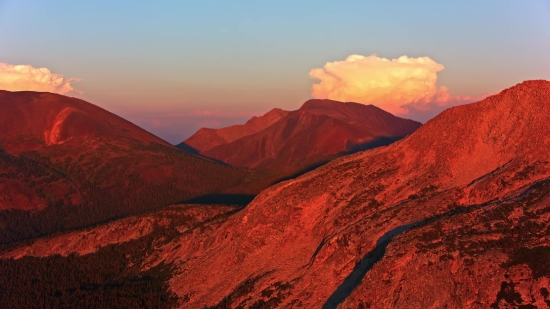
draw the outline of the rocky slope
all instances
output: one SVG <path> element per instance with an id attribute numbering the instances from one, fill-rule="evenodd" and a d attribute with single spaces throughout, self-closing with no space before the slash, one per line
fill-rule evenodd
<path id="1" fill-rule="evenodd" d="M 195 238 L 217 227 L 239 208 L 230 206 L 175 205 L 157 211 L 58 236 L 51 236 L 35 241 L 30 247 L 22 247 L 0 258 L 0 302 L 7 308 L 170 308 L 177 303 L 178 297 L 169 291 L 166 280 L 169 278 L 172 267 L 163 263 L 152 265 L 148 262 L 149 255 L 155 250 L 183 235 L 194 235 Z"/>
<path id="2" fill-rule="evenodd" d="M 145 250 L 147 257 L 137 262 L 144 272 L 165 265 L 171 265 L 170 275 L 165 280 L 178 308 L 544 308 L 550 303 L 550 228 L 550 157 L 550 81 L 526 81 L 480 102 L 448 109 L 408 137 L 387 147 L 378 148 L 343 157 L 298 178 L 280 183 L 264 191 L 242 210 L 219 219 L 207 228 L 174 234 L 169 240 L 155 242 Z M 39 246 L 38 241 L 28 246 L 5 252 L 4 256 L 32 255 Z M 26 257 L 10 262 L 15 265 Z M 10 264 L 7 271 L 17 267 Z"/>
<path id="3" fill-rule="evenodd" d="M 114 244 L 119 244 L 142 238 L 154 234 L 170 239 L 170 233 L 183 234 L 199 227 L 203 227 L 239 210 L 240 206 L 212 205 L 200 205 L 186 204 L 184 205 L 173 205 L 151 213 L 137 215 L 88 228 L 83 230 L 69 232 L 61 235 L 45 237 L 33 241 L 27 246 L 20 246 L 16 249 L 0 255 L 4 259 L 13 258 L 18 259 L 24 256 L 31 256 L 42 257 L 54 255 L 68 256 L 72 254 L 85 255 L 98 251 L 100 248 Z"/>

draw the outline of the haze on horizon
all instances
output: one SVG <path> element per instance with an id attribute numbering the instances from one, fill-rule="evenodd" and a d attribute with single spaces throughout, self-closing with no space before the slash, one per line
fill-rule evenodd
<path id="1" fill-rule="evenodd" d="M 309 1 L 266 3 L 243 1 L 237 4 L 218 1 L 174 4 L 168 1 L 152 2 L 139 1 L 125 2 L 26 1 L 2 0 L 0 7 L 0 89 L 56 92 L 85 99 L 133 122 L 172 143 L 179 143 L 202 127 L 220 127 L 244 122 L 253 115 L 260 115 L 273 108 L 296 109 L 306 100 L 313 97 L 373 104 L 402 117 L 425 121 L 449 106 L 471 102 L 527 79 L 550 79 L 550 3 L 542 1 L 466 1 L 454 3 L 415 2 L 317 1 L 314 6 Z"/>

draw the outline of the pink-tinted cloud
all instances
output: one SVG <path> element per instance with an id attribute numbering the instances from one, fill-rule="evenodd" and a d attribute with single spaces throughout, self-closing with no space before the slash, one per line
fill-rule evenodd
<path id="1" fill-rule="evenodd" d="M 196 124 L 200 127 L 217 128 L 222 127 L 222 123 L 220 120 L 214 119 L 205 119 L 207 120 L 199 121 Z"/>
<path id="2" fill-rule="evenodd" d="M 346 60 L 326 63 L 323 68 L 312 69 L 309 74 L 311 78 L 321 80 L 312 86 L 312 96 L 318 98 L 361 103 L 375 105 L 387 111 L 397 115 L 406 115 L 413 111 L 417 113 L 425 112 L 429 113 L 453 105 L 463 104 L 474 100 L 476 98 L 468 97 L 452 96 L 444 86 L 437 87 L 437 72 L 443 70 L 444 66 L 427 57 L 412 58 L 404 56 L 392 60 L 372 55 L 367 57 L 360 55 L 351 55 Z"/>
<path id="3" fill-rule="evenodd" d="M 48 68 L 35 68 L 30 65 L 13 65 L 4 63 L 0 63 L 0 89 L 12 91 L 30 91 L 49 92 L 63 94 L 81 94 L 82 92 L 72 87 L 72 83 L 80 81 L 78 78 L 66 78 L 59 74 L 52 74 Z"/>
<path id="4" fill-rule="evenodd" d="M 194 110 L 183 115 L 197 117 L 205 117 L 228 118 L 233 118 L 252 117 L 258 115 L 262 113 L 256 112 L 237 112 L 218 110 Z"/>

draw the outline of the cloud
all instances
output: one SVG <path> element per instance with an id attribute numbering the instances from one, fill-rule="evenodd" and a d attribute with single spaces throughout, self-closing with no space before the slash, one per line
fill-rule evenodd
<path id="1" fill-rule="evenodd" d="M 205 117 L 228 118 L 240 118 L 247 117 L 247 118 L 260 115 L 262 114 L 256 111 L 254 112 L 242 112 L 226 111 L 214 109 L 211 110 L 195 110 L 186 114 L 187 116 L 198 117 Z"/>
<path id="2" fill-rule="evenodd" d="M 422 114 L 430 115 L 449 106 L 463 104 L 472 101 L 476 98 L 455 96 L 450 95 L 446 87 L 437 87 L 437 72 L 443 70 L 444 66 L 427 57 L 412 58 L 405 56 L 390 60 L 373 55 L 367 57 L 360 55 L 351 55 L 346 60 L 326 63 L 323 68 L 317 68 L 310 71 L 310 77 L 321 81 L 312 86 L 312 94 L 315 98 L 371 104 L 375 105 L 387 111 L 397 115 L 413 114 L 421 118 Z"/>
<path id="3" fill-rule="evenodd" d="M 0 63 L 0 89 L 12 91 L 30 91 L 49 92 L 63 94 L 69 94 L 73 93 L 77 94 L 81 94 L 82 92 L 72 87 L 71 83 L 81 81 L 77 78 L 66 78 L 61 75 L 52 73 L 46 68 L 35 68 L 30 65 L 12 65 L 4 63 Z"/>
<path id="4" fill-rule="evenodd" d="M 221 121 L 216 119 L 209 119 L 205 120 L 196 122 L 197 125 L 202 128 L 202 127 L 213 128 L 219 128 L 223 127 Z"/>

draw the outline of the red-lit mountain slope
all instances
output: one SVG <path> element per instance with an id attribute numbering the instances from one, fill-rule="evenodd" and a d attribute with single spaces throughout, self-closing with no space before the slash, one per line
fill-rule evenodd
<path id="1" fill-rule="evenodd" d="M 219 129 L 202 128 L 184 142 L 176 146 L 185 149 L 190 147 L 199 152 L 202 153 L 220 145 L 229 143 L 241 138 L 258 132 L 270 126 L 288 114 L 288 112 L 278 108 L 276 108 L 261 116 L 258 117 L 254 116 L 243 125 L 235 125 Z"/>
<path id="2" fill-rule="evenodd" d="M 260 169 L 285 170 L 292 171 L 331 159 L 338 155 L 355 150 L 389 143 L 413 132 L 422 124 L 414 121 L 396 117 L 374 106 L 354 103 L 344 103 L 327 100 L 309 100 L 300 109 L 289 113 L 279 121 L 259 132 L 213 148 L 201 154 L 230 164 L 235 166 Z"/>
<path id="3" fill-rule="evenodd" d="M 158 138 L 125 120 L 94 105 L 78 99 L 47 93 L 0 91 L 0 211 L 0 243 L 69 228 L 78 227 L 212 193 L 237 185 L 248 174 L 243 171 L 184 153 Z M 29 212 L 20 210 L 36 210 L 39 212 Z"/>

